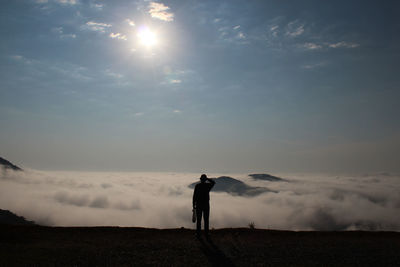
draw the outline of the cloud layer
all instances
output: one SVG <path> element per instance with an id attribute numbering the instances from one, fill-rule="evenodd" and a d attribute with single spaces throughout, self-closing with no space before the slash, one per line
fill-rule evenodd
<path id="1" fill-rule="evenodd" d="M 46 172 L 30 170 L 23 172 L 18 172 L 3 170 L 0 174 L 0 208 L 9 210 L 41 224 L 49 225 L 78 226 L 110 225 L 167 228 L 184 227 L 193 228 L 191 221 L 191 207 L 192 189 L 187 186 L 198 179 L 199 174 L 189 173 L 142 173 Z M 235 196 L 222 192 L 211 192 L 211 226 L 215 228 L 232 227 L 245 227 L 252 221 L 259 228 L 302 230 L 349 230 L 353 229 L 376 230 L 400 230 L 400 192 L 398 182 L 399 177 L 385 174 L 357 176 L 309 176 L 285 175 L 286 181 L 278 182 L 255 180 L 246 175 L 230 175 L 252 186 L 262 186 L 274 190 L 253 197 Z"/>

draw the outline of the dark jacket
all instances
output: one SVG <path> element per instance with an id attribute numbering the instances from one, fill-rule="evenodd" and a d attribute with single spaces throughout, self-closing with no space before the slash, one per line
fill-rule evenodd
<path id="1" fill-rule="evenodd" d="M 208 180 L 209 182 L 208 184 L 207 182 L 196 184 L 193 196 L 193 206 L 204 206 L 209 204 L 209 198 L 210 200 L 209 193 L 211 189 L 212 189 L 215 184 L 216 183 L 212 180 Z"/>

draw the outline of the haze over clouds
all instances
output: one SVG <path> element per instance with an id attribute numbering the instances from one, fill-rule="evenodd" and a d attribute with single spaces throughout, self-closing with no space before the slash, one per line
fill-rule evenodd
<path id="1" fill-rule="evenodd" d="M 152 227 L 161 228 L 195 227 L 191 222 L 191 205 L 193 189 L 188 188 L 189 184 L 198 181 L 199 174 L 191 173 L 85 172 L 47 172 L 31 170 L 23 172 L 6 171 L 2 170 L 0 178 L 0 201 L 2 208 L 10 210 L 44 225 L 81 226 L 107 225 Z M 259 228 L 303 230 L 348 230 L 352 229 L 375 230 L 400 230 L 400 189 L 398 181 L 400 177 L 388 174 L 381 174 L 357 176 L 285 175 L 286 181 L 271 182 L 255 180 L 246 175 L 238 174 L 230 177 L 241 180 L 249 185 L 266 187 L 275 192 L 268 192 L 252 197 L 235 196 L 225 193 L 211 192 L 211 226 L 215 228 L 232 227 L 247 227 L 251 221 Z"/>

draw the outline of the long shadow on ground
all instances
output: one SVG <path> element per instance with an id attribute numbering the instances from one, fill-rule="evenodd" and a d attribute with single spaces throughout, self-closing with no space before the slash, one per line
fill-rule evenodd
<path id="1" fill-rule="evenodd" d="M 218 248 L 212 240 L 211 238 L 206 238 L 206 240 L 203 239 L 199 237 L 198 239 L 200 243 L 201 247 L 200 248 L 207 258 L 212 266 L 235 266 L 231 260 Z"/>
<path id="2" fill-rule="evenodd" d="M 196 240 L 195 235 L 195 230 L 185 229 L 161 229 L 139 228 L 105 227 L 46 227 L 26 225 L 12 226 L 3 224 L 0 228 L 0 266 L 186 266 L 192 267 L 217 266 L 361 266 L 400 266 L 400 232 L 365 232 L 361 231 L 339 232 L 301 232 L 238 228 L 211 230 L 212 240 Z"/>

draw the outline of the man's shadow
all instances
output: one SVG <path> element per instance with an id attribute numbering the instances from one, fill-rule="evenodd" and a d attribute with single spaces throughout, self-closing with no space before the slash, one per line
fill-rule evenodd
<path id="1" fill-rule="evenodd" d="M 199 237 L 198 239 L 200 243 L 200 248 L 206 256 L 211 264 L 213 265 L 211 266 L 235 266 L 233 262 L 217 247 L 211 239 L 210 237 L 206 238 L 206 240 L 203 240 L 203 239 Z"/>

